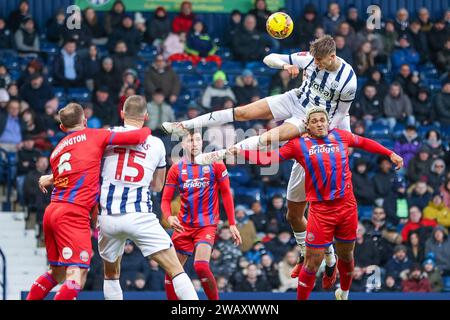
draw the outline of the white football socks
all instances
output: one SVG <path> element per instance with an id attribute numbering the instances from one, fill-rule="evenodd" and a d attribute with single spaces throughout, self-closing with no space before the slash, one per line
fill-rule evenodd
<path id="1" fill-rule="evenodd" d="M 177 275 L 172 279 L 172 283 L 174 288 L 174 290 L 177 296 L 180 300 L 199 300 L 198 296 L 192 283 L 191 280 L 186 273 L 185 274 L 184 272 Z"/>
<path id="2" fill-rule="evenodd" d="M 303 257 L 305 255 L 306 247 L 305 248 L 305 243 L 306 231 L 302 232 L 294 232 L 294 236 L 298 245 L 300 249 L 300 253 Z"/>
<path id="3" fill-rule="evenodd" d="M 104 279 L 104 287 L 103 285 L 105 301 L 106 300 L 123 300 L 123 295 L 119 280 L 112 280 Z"/>
<path id="4" fill-rule="evenodd" d="M 336 263 L 336 257 L 335 257 L 333 245 L 332 244 L 326 248 L 325 251 L 325 261 L 327 266 L 329 267 L 333 267 Z"/>
<path id="5" fill-rule="evenodd" d="M 224 110 L 216 111 L 208 113 L 186 121 L 182 121 L 184 128 L 189 130 L 191 129 L 212 126 L 216 126 L 231 122 L 233 122 L 233 109 L 226 109 Z"/>

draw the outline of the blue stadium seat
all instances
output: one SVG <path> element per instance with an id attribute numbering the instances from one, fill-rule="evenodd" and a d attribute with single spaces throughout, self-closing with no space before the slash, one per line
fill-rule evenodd
<path id="1" fill-rule="evenodd" d="M 64 87 L 53 87 L 53 89 L 55 96 L 59 99 L 64 98 L 66 94 L 65 89 Z"/>
<path id="2" fill-rule="evenodd" d="M 183 86 L 186 88 L 190 88 L 195 87 L 195 88 L 202 87 L 204 86 L 204 82 L 203 77 L 198 74 L 180 74 L 179 77 L 181 81 Z"/>
<path id="3" fill-rule="evenodd" d="M 364 86 L 368 79 L 367 77 L 358 77 L 357 80 L 357 86 L 358 88 L 362 88 Z"/>
<path id="4" fill-rule="evenodd" d="M 385 147 L 391 150 L 393 150 L 395 142 L 393 139 L 376 139 L 377 142 L 381 144 Z"/>
<path id="5" fill-rule="evenodd" d="M 270 86 L 271 78 L 270 76 L 260 76 L 256 78 L 258 79 L 257 80 L 260 88 L 262 88 L 266 89 Z"/>
<path id="6" fill-rule="evenodd" d="M 443 276 L 443 281 L 444 287 L 443 291 L 448 292 L 450 292 L 450 276 L 445 276 L 444 278 Z"/>
<path id="7" fill-rule="evenodd" d="M 381 124 L 374 123 L 368 128 L 367 133 L 368 136 L 375 139 L 379 138 L 383 139 L 384 138 L 390 138 L 390 134 L 389 127 Z"/>
<path id="8" fill-rule="evenodd" d="M 244 68 L 243 67 L 241 63 L 236 61 L 224 61 L 222 64 L 221 68 L 227 75 L 227 76 L 232 73 L 233 74 L 240 74 Z"/>
<path id="9" fill-rule="evenodd" d="M 239 187 L 234 190 L 234 197 L 236 204 L 245 204 L 249 206 L 255 201 L 261 201 L 261 190 L 258 188 L 253 188 Z"/>
<path id="10" fill-rule="evenodd" d="M 427 125 L 429 126 L 419 126 L 418 129 L 418 134 L 423 138 L 424 138 L 427 132 L 431 130 L 435 130 L 439 132 L 440 134 L 441 130 L 437 127 L 432 125 Z"/>
<path id="11" fill-rule="evenodd" d="M 90 101 L 90 91 L 86 88 L 69 88 L 67 94 L 68 98 L 71 99 L 81 102 L 85 102 Z"/>
<path id="12" fill-rule="evenodd" d="M 250 69 L 251 70 L 258 76 L 259 75 L 269 75 L 273 74 L 277 72 L 277 70 L 275 69 L 270 68 L 263 63 L 261 62 L 250 62 L 246 64 L 246 68 Z"/>
<path id="13" fill-rule="evenodd" d="M 155 50 L 145 51 L 147 50 L 140 50 L 137 54 L 137 56 L 143 60 L 147 61 L 148 62 L 153 61 L 154 57 L 157 55 L 157 51 Z"/>
<path id="14" fill-rule="evenodd" d="M 176 73 L 180 74 L 181 73 L 189 73 L 194 72 L 194 69 L 192 63 L 189 61 L 173 61 L 171 64 L 172 68 L 174 69 Z"/>
<path id="15" fill-rule="evenodd" d="M 366 206 L 358 205 L 358 216 L 360 220 L 370 220 L 372 216 L 373 207 L 371 206 Z"/>
<path id="16" fill-rule="evenodd" d="M 10 69 L 9 73 L 11 77 L 11 78 L 13 81 L 17 81 L 20 78 L 21 72 L 20 70 L 13 70 L 15 69 L 11 70 Z"/>
<path id="17" fill-rule="evenodd" d="M 202 88 L 187 88 L 188 94 L 189 92 L 190 99 L 194 100 L 200 98 L 202 96 L 204 89 Z"/>
<path id="18" fill-rule="evenodd" d="M 450 125 L 441 125 L 441 132 L 442 136 L 448 139 L 449 137 L 450 139 Z"/>
<path id="19" fill-rule="evenodd" d="M 280 187 L 268 187 L 265 191 L 265 197 L 267 202 L 270 202 L 270 200 L 273 196 L 278 195 L 282 195 L 284 199 L 285 197 L 286 199 L 286 188 Z"/>
<path id="20" fill-rule="evenodd" d="M 403 132 L 405 129 L 405 125 L 401 123 L 397 123 L 394 128 L 393 131 L 394 137 L 400 137 L 403 133 Z"/>
<path id="21" fill-rule="evenodd" d="M 207 62 L 205 63 L 201 63 L 197 64 L 196 69 L 197 72 L 201 74 L 206 74 L 204 73 L 210 74 L 214 73 L 218 68 L 216 63 L 214 62 Z"/>
<path id="22" fill-rule="evenodd" d="M 217 55 L 221 57 L 222 61 L 227 61 L 232 59 L 232 55 L 230 50 L 226 47 L 222 47 L 224 46 L 220 47 L 219 48 L 216 53 Z"/>
<path id="23" fill-rule="evenodd" d="M 54 44 L 55 43 L 45 42 L 41 42 L 40 45 L 40 50 L 48 54 L 56 54 L 59 49 L 58 45 Z"/>
<path id="24" fill-rule="evenodd" d="M 239 185 L 241 186 L 247 184 L 250 180 L 250 175 L 249 175 L 247 170 L 244 169 L 240 166 L 231 166 L 227 168 L 230 179 L 230 181 L 235 185 Z"/>

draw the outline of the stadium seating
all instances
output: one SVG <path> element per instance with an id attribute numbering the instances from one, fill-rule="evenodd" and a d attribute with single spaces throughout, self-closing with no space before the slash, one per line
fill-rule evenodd
<path id="1" fill-rule="evenodd" d="M 450 292 L 450 276 L 445 276 L 444 278 L 443 276 L 443 281 L 444 287 L 443 291 L 446 292 Z"/>
<path id="2" fill-rule="evenodd" d="M 380 139 L 390 138 L 390 131 L 388 126 L 376 123 L 373 123 L 367 130 L 367 136 L 372 138 L 377 139 L 382 138 Z"/>

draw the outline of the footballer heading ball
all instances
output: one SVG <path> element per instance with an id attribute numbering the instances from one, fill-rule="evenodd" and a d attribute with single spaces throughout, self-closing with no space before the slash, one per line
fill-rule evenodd
<path id="1" fill-rule="evenodd" d="M 271 14 L 267 20 L 266 24 L 266 28 L 269 35 L 277 39 L 283 39 L 288 37 L 292 33 L 293 29 L 293 22 L 290 16 L 283 12 L 276 12 Z"/>

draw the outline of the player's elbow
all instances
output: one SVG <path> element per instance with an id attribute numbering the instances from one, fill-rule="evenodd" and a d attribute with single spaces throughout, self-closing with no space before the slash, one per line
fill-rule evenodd
<path id="1" fill-rule="evenodd" d="M 272 53 L 264 57 L 263 62 L 265 64 L 270 67 L 272 64 L 271 65 L 271 60 L 273 60 L 274 54 Z"/>

